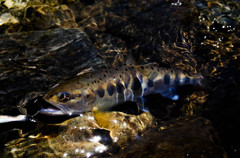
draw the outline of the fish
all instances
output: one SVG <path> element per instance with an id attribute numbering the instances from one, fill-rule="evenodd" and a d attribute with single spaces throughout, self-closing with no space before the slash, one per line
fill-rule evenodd
<path id="1" fill-rule="evenodd" d="M 42 99 L 59 109 L 64 114 L 72 115 L 73 114 L 79 114 L 90 111 L 104 111 L 116 105 L 129 101 L 136 102 L 141 110 L 146 111 L 148 110 L 144 107 L 144 102 L 143 97 L 154 93 L 162 94 L 162 96 L 170 98 L 174 100 L 178 100 L 178 95 L 176 95 L 175 89 L 177 86 L 181 86 L 189 84 L 194 85 L 201 85 L 202 80 L 203 78 L 201 74 L 189 75 L 183 71 L 170 68 L 159 67 L 157 64 L 139 65 L 125 65 L 127 64 L 118 67 L 106 68 L 91 72 L 87 72 L 76 76 L 68 80 L 61 82 L 52 88 Z M 53 110 L 49 111 L 53 113 Z"/>

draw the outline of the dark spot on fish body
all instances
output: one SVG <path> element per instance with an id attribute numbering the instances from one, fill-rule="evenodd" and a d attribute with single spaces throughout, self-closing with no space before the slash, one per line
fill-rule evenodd
<path id="1" fill-rule="evenodd" d="M 124 86 L 120 83 L 118 82 L 116 85 L 116 89 L 117 93 L 121 94 L 123 91 L 124 90 Z"/>
<path id="2" fill-rule="evenodd" d="M 149 87 L 153 87 L 153 80 L 148 79 L 147 86 Z"/>
<path id="3" fill-rule="evenodd" d="M 153 70 L 155 69 L 151 66 L 150 68 Z"/>
<path id="4" fill-rule="evenodd" d="M 141 66 L 141 69 L 144 70 L 144 66 Z"/>
<path id="5" fill-rule="evenodd" d="M 103 98 L 105 93 L 104 90 L 105 89 L 100 88 L 96 90 L 96 94 L 101 98 Z"/>
<path id="6" fill-rule="evenodd" d="M 107 89 L 109 96 L 112 96 L 114 92 L 115 88 L 115 86 L 111 84 L 108 84 Z"/>
<path id="7" fill-rule="evenodd" d="M 124 82 L 125 87 L 128 88 L 129 82 Z"/>
<path id="8" fill-rule="evenodd" d="M 178 86 L 179 84 L 180 86 L 180 77 L 178 76 L 177 75 L 174 81 L 174 84 Z"/>
<path id="9" fill-rule="evenodd" d="M 164 77 L 164 84 L 169 85 L 170 83 L 170 75 L 169 74 L 165 74 Z"/>
<path id="10" fill-rule="evenodd" d="M 141 83 L 137 77 L 136 76 L 133 80 L 132 87 L 130 88 L 134 91 L 136 91 L 140 89 L 141 87 Z"/>
<path id="11" fill-rule="evenodd" d="M 185 77 L 184 79 L 184 83 L 187 84 L 191 83 L 190 82 L 190 78 L 189 77 Z"/>
<path id="12" fill-rule="evenodd" d="M 78 84 L 80 84 L 79 80 L 77 83 Z"/>
<path id="13" fill-rule="evenodd" d="M 195 84 L 197 84 L 199 80 L 197 78 L 193 78 L 195 79 L 192 79 L 192 83 Z"/>
<path id="14" fill-rule="evenodd" d="M 100 80 L 102 80 L 101 76 L 99 79 Z"/>
<path id="15" fill-rule="evenodd" d="M 90 88 L 89 87 L 89 91 L 92 93 L 94 93 L 94 90 Z"/>
<path id="16" fill-rule="evenodd" d="M 124 85 L 127 90 L 128 87 L 131 79 L 130 74 L 127 74 L 126 72 L 125 76 Z"/>
<path id="17" fill-rule="evenodd" d="M 106 78 L 106 74 L 102 75 Z"/>
<path id="18" fill-rule="evenodd" d="M 152 85 L 155 87 L 152 87 L 156 90 L 158 90 L 162 88 L 163 83 L 162 79 L 157 79 L 159 80 L 154 80 L 154 84 Z"/>
<path id="19" fill-rule="evenodd" d="M 125 71 L 128 71 L 127 67 L 126 69 L 125 67 Z"/>

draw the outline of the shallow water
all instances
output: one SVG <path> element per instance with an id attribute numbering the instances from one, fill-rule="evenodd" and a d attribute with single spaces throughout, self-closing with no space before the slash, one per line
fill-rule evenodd
<path id="1" fill-rule="evenodd" d="M 23 112 L 33 117 L 27 122 L 14 122 L 1 125 L 0 137 L 3 156 L 8 157 L 67 157 L 71 156 L 94 157 L 129 157 L 133 156 L 150 157 L 238 157 L 240 148 L 238 123 L 239 125 L 239 84 L 240 78 L 239 43 L 240 2 L 236 0 L 224 1 L 189 0 L 183 1 L 171 0 L 129 1 L 121 0 L 113 1 L 109 0 L 81 1 L 47 1 L 11 3 L 7 0 L 1 2 L 0 15 L 0 115 L 19 115 Z M 136 106 L 131 103 L 122 105 L 105 114 L 85 114 L 81 117 L 71 117 L 47 116 L 36 114 L 39 109 L 49 106 L 40 99 L 52 86 L 61 81 L 70 78 L 83 71 L 97 70 L 106 67 L 118 66 L 125 63 L 130 52 L 138 65 L 156 62 L 163 67 L 179 69 L 191 74 L 201 73 L 204 77 L 206 82 L 204 87 L 197 87 L 187 86 L 179 89 L 180 98 L 177 102 L 158 95 L 147 96 L 147 106 L 150 113 L 137 113 Z M 91 115 L 90 122 L 86 121 L 87 115 Z M 86 145 L 79 145 L 84 141 Z M 23 107 L 20 113 L 19 106 Z M 100 140 L 97 136 L 103 136 Z"/>

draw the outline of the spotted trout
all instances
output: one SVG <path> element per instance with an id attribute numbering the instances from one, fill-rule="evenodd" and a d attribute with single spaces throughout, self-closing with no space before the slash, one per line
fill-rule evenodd
<path id="1" fill-rule="evenodd" d="M 123 103 L 126 101 L 141 102 L 141 98 L 147 95 L 154 93 L 158 93 L 165 97 L 177 100 L 178 96 L 174 93 L 174 87 L 190 84 L 194 85 L 201 84 L 202 79 L 202 75 L 194 75 L 192 76 L 188 75 L 182 71 L 172 69 L 162 68 L 155 64 L 150 65 L 142 65 L 138 66 L 132 65 L 124 65 L 119 67 L 102 69 L 98 71 L 85 73 L 77 76 L 69 80 L 60 83 L 51 89 L 43 98 L 46 101 L 53 105 L 57 108 L 61 110 L 62 113 L 71 115 L 72 114 L 77 114 L 89 111 L 98 110 L 104 110 L 114 106 L 114 105 Z M 143 103 L 140 108 L 144 110 Z"/>

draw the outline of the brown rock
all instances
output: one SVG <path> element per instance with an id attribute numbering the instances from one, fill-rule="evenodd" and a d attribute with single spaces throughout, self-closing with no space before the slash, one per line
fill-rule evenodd
<path id="1" fill-rule="evenodd" d="M 125 114 L 121 112 L 110 112 L 106 113 L 87 113 L 78 117 L 68 120 L 60 124 L 54 125 L 47 125 L 42 128 L 33 134 L 25 137 L 14 140 L 6 144 L 6 151 L 5 155 L 12 156 L 22 157 L 23 155 L 28 157 L 31 156 L 36 157 L 40 156 L 49 157 L 87 157 L 95 155 L 102 154 L 110 155 L 117 152 L 124 146 L 127 146 L 129 142 L 133 141 L 146 131 L 146 129 L 155 125 L 155 122 L 152 115 L 149 113 L 143 113 L 139 115 L 131 115 Z"/>
<path id="2" fill-rule="evenodd" d="M 190 118 L 182 118 L 172 122 L 168 125 L 160 127 L 158 132 L 156 131 L 151 131 L 145 135 L 140 139 L 135 141 L 134 143 L 124 150 L 119 154 L 112 157 L 124 158 L 131 157 L 145 158 L 147 157 L 164 158 L 183 158 L 187 157 L 200 158 L 204 157 L 219 158 L 225 158 L 227 157 L 225 152 L 221 146 L 217 135 L 215 131 L 211 125 L 209 120 L 207 120 L 201 117 L 194 117 Z"/>
<path id="3" fill-rule="evenodd" d="M 20 2 L 14 2 L 10 0 L 5 2 L 7 8 L 2 8 L 1 12 L 0 13 L 0 23 L 1 33 L 18 32 L 22 31 L 43 30 L 60 27 L 63 28 L 75 28 L 79 25 L 75 22 L 75 16 L 72 10 L 66 5 L 61 5 L 56 1 L 46 2 L 48 3 L 38 1 Z"/>

